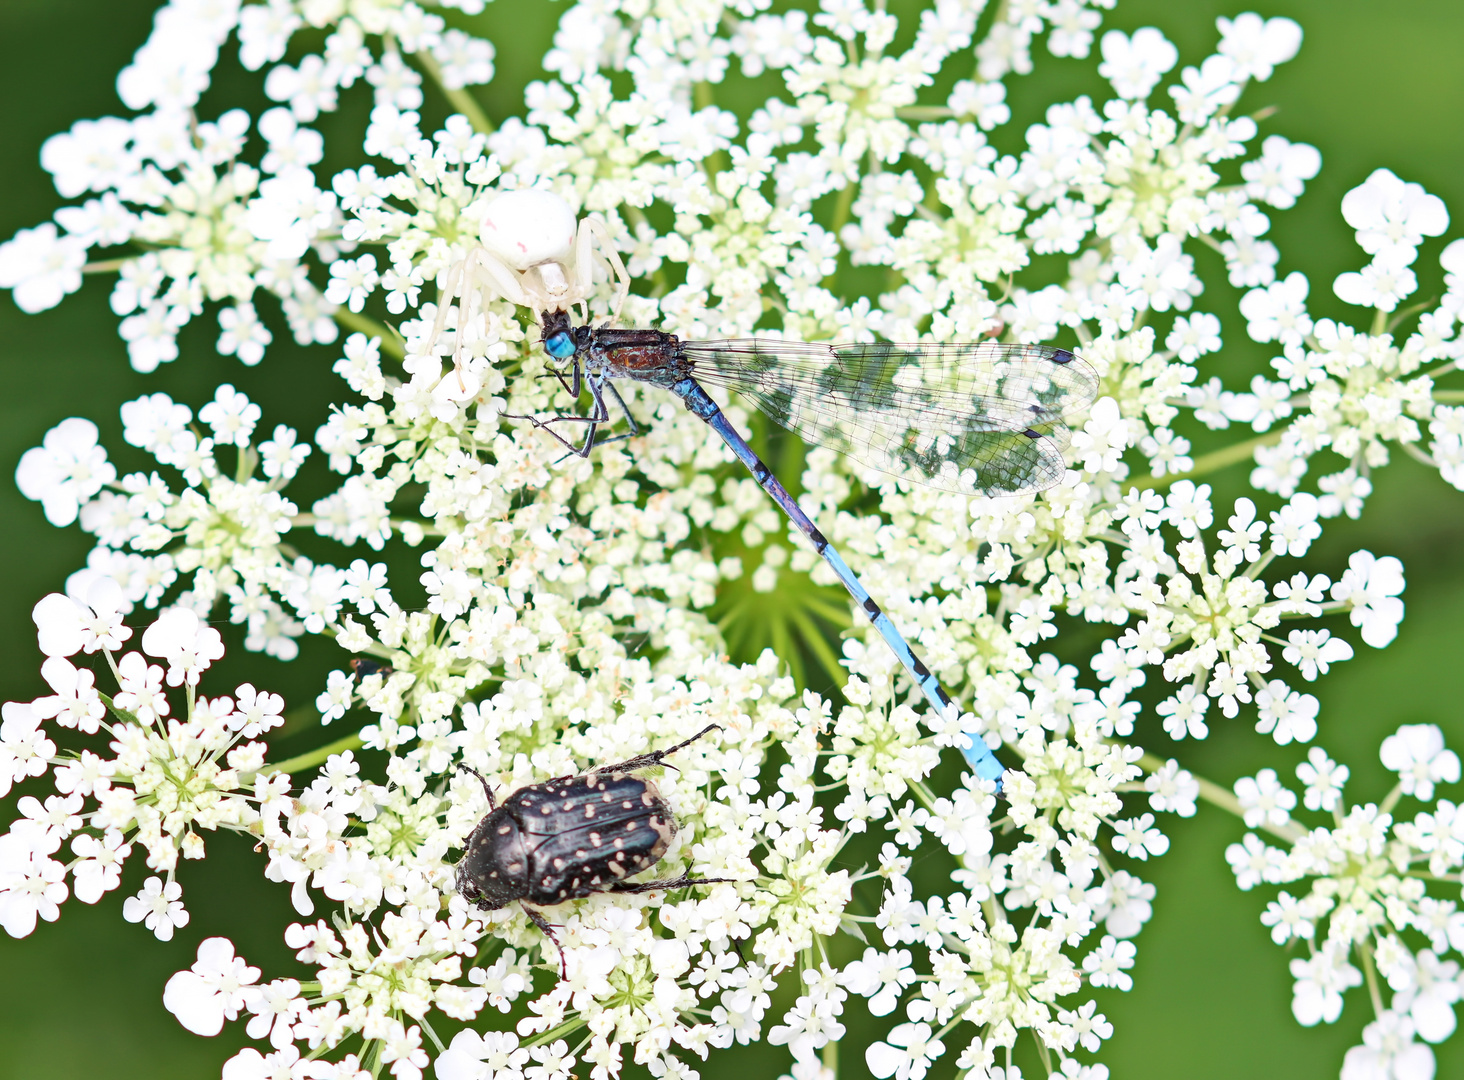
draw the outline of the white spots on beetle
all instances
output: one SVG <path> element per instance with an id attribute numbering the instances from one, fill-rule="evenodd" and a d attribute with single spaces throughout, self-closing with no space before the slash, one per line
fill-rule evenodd
<path id="1" fill-rule="evenodd" d="M 510 873 L 515 874 L 522 872 L 523 868 L 523 863 L 515 861 L 510 863 L 507 868 Z"/>
<path id="2" fill-rule="evenodd" d="M 587 805 L 585 809 L 585 815 L 586 819 L 593 819 L 595 816 L 595 809 L 593 805 Z"/>
<path id="3" fill-rule="evenodd" d="M 647 787 L 642 793 L 641 798 L 644 805 L 649 808 L 656 806 L 659 801 L 658 794 L 648 784 Z"/>
<path id="4" fill-rule="evenodd" d="M 497 830 L 499 835 L 508 835 L 512 830 L 512 826 L 508 824 L 504 824 Z"/>
<path id="5" fill-rule="evenodd" d="M 557 870 L 562 870 L 567 863 L 564 859 L 556 857 L 553 861 L 553 867 Z"/>
<path id="6" fill-rule="evenodd" d="M 562 806 L 563 810 L 567 812 L 574 809 L 574 801 L 566 799 Z"/>
<path id="7" fill-rule="evenodd" d="M 603 801 L 607 803 L 613 801 L 613 797 L 607 789 L 602 797 Z"/>
<path id="8" fill-rule="evenodd" d="M 667 851 L 677 832 L 677 827 L 674 817 L 668 813 L 666 815 L 652 814 L 647 820 L 648 824 L 657 834 L 657 839 L 651 850 L 654 857 L 658 860 Z"/>
<path id="9" fill-rule="evenodd" d="M 541 814 L 547 816 L 553 813 L 554 809 L 552 805 L 546 803 L 540 807 Z"/>
<path id="10" fill-rule="evenodd" d="M 582 860 L 586 858 L 589 853 L 584 849 L 577 849 L 575 853 L 575 857 Z"/>
<path id="11" fill-rule="evenodd" d="M 624 845 L 624 839 L 617 837 L 612 841 L 617 850 L 623 849 Z M 619 858 L 618 854 L 616 857 Z"/>
<path id="12" fill-rule="evenodd" d="M 601 835 L 598 831 L 592 831 L 589 835 L 592 845 L 596 847 L 600 846 L 602 842 Z"/>
<path id="13" fill-rule="evenodd" d="M 634 809 L 634 804 L 631 800 L 627 800 L 622 803 L 622 807 L 625 809 Z"/>

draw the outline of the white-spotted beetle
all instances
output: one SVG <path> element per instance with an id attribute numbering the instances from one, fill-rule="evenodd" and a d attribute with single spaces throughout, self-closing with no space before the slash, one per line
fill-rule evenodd
<path id="1" fill-rule="evenodd" d="M 711 724 L 691 738 L 668 749 L 645 754 L 577 776 L 560 777 L 516 790 L 499 806 L 485 777 L 465 764 L 458 767 L 479 777 L 491 809 L 466 840 L 465 852 L 456 869 L 456 888 L 468 901 L 485 910 L 496 910 L 516 901 L 560 952 L 561 977 L 567 976 L 563 949 L 549 921 L 531 905 L 549 906 L 603 892 L 636 893 L 724 882 L 733 879 L 694 879 L 684 874 L 676 879 L 633 883 L 623 879 L 654 866 L 666 854 L 679 825 L 653 781 L 630 775 L 637 770 L 663 764 L 663 759 L 720 727 Z"/>

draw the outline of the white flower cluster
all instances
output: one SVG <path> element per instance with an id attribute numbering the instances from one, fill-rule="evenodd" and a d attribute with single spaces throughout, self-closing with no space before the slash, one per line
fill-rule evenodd
<path id="1" fill-rule="evenodd" d="M 124 918 L 143 923 L 164 942 L 190 920 L 174 877 L 178 858 L 201 859 L 205 851 L 200 830 L 249 830 L 259 822 L 248 784 L 264 761 L 267 745 L 258 737 L 282 724 L 283 699 L 244 683 L 229 697 L 203 698 L 194 692 L 203 671 L 224 654 L 221 635 L 184 607 L 167 608 L 141 635 L 141 651 L 114 655 L 133 635 L 122 619 L 131 607 L 112 578 L 84 570 L 71 578 L 72 595 L 49 594 L 34 609 L 41 649 L 47 656 L 41 672 L 55 693 L 28 703 L 5 703 L 0 728 L 0 793 L 8 793 L 13 783 L 50 773 L 56 793 L 42 801 L 27 794 L 17 804 L 21 814 L 0 839 L 0 922 L 13 937 L 32 933 L 38 917 L 53 922 L 70 892 L 89 905 L 119 886 L 123 863 L 137 846 L 150 869 L 167 877 L 149 877 L 143 890 L 124 904 Z M 109 758 L 88 750 L 62 755 L 42 725 L 46 722 L 91 736 L 104 729 L 111 737 Z M 71 661 L 79 653 L 93 654 L 104 653 L 118 686 L 110 698 L 97 688 L 94 671 Z M 186 687 L 186 714 L 174 718 L 165 684 Z M 73 859 L 66 863 L 53 857 L 69 841 Z M 164 661 L 166 666 L 148 663 L 147 655 Z"/>
<path id="2" fill-rule="evenodd" d="M 1343 1080 L 1389 1075 L 1407 1080 L 1434 1076 L 1435 1062 L 1429 1043 L 1441 1043 L 1456 1031 L 1454 1008 L 1464 990 L 1459 961 L 1443 959 L 1450 950 L 1464 955 L 1464 917 L 1456 901 L 1427 895 L 1430 882 L 1456 881 L 1464 864 L 1464 816 L 1453 801 L 1434 798 L 1436 785 L 1460 780 L 1460 762 L 1435 725 L 1404 725 L 1381 743 L 1383 766 L 1398 774 L 1398 783 L 1381 802 L 1347 806 L 1342 794 L 1351 771 L 1314 746 L 1295 773 L 1304 786 L 1303 805 L 1310 812 L 1330 814 L 1332 823 L 1309 828 L 1292 817 L 1298 799 L 1270 768 L 1236 782 L 1235 794 L 1247 825 L 1271 833 L 1287 846 L 1272 846 L 1253 833 L 1226 851 L 1240 888 L 1310 881 L 1301 896 L 1282 888 L 1261 917 L 1276 944 L 1304 943 L 1307 956 L 1290 960 L 1295 1018 L 1304 1025 L 1335 1022 L 1342 1013 L 1344 992 L 1366 981 L 1378 1016 L 1363 1031 L 1363 1043 L 1348 1051 L 1342 1070 Z M 1432 806 L 1407 819 L 1395 811 L 1404 796 Z M 1379 975 L 1392 995 L 1385 1008 Z"/>
<path id="3" fill-rule="evenodd" d="M 0 784 L 54 782 L 0 841 L 0 922 L 15 935 L 113 887 L 134 846 L 158 874 L 123 911 L 164 938 L 188 920 L 172 870 L 217 826 L 248 831 L 303 919 L 283 934 L 316 979 L 263 982 L 226 939 L 208 938 L 164 998 L 188 1029 L 211 1035 L 246 1012 L 253 1039 L 224 1075 L 419 1079 L 431 1058 L 443 1080 L 611 1080 L 629 1059 L 659 1076 L 692 1078 L 713 1050 L 764 1039 L 788 1048 L 794 1080 L 824 1078 L 851 994 L 888 1023 L 864 1055 L 875 1077 L 920 1080 L 942 1058 L 972 1077 L 1018 1080 L 1017 1039 L 1029 1030 L 1050 1073 L 1104 1080 L 1092 1056 L 1112 1032 L 1090 989 L 1127 988 L 1156 890 L 1132 871 L 1171 845 L 1155 814 L 1192 815 L 1209 789 L 1179 765 L 1130 745 L 1151 668 L 1173 689 L 1152 697 L 1170 738 L 1205 738 L 1216 712 L 1288 744 L 1317 736 L 1320 704 L 1275 671 L 1279 659 L 1311 682 L 1354 654 L 1337 623 L 1280 631 L 1281 623 L 1347 615 L 1367 645 L 1386 647 L 1404 615 L 1398 559 L 1358 550 L 1338 581 L 1274 561 L 1304 558 L 1330 518 L 1359 515 L 1394 442 L 1464 489 L 1464 397 L 1437 384 L 1464 354 L 1464 240 L 1445 249 L 1448 294 L 1400 344 L 1386 315 L 1414 290 L 1418 244 L 1448 227 L 1440 201 L 1382 169 L 1343 202 L 1371 266 L 1336 280 L 1338 297 L 1376 310 L 1366 332 L 1306 315 L 1306 277 L 1279 277 L 1267 210 L 1293 206 L 1320 157 L 1234 113 L 1243 91 L 1298 51 L 1301 29 L 1288 19 L 1220 19 L 1218 50 L 1165 85 L 1179 51 L 1154 27 L 1096 40 L 1111 99 L 1054 103 L 1011 155 L 987 138 L 1010 119 L 1002 78 L 1030 71 L 1036 34 L 1059 56 L 1090 54 L 1104 4 L 1002 5 L 978 37 L 979 4 L 936 0 L 911 27 L 858 0 L 774 13 L 767 3 L 580 2 L 567 10 L 522 113 L 493 128 L 464 87 L 492 78 L 493 47 L 411 2 L 174 0 L 120 85 L 137 118 L 86 121 L 48 143 L 45 160 L 63 197 L 97 196 L 0 246 L 0 281 L 28 311 L 56 304 L 87 272 L 119 271 L 112 304 L 140 371 L 177 356 L 177 328 L 219 303 L 220 353 L 258 364 L 270 339 L 253 297 L 272 291 L 300 343 L 342 343 L 340 402 L 322 402 L 314 443 L 341 481 L 305 513 L 284 494 L 313 448 L 283 424 L 256 440 L 264 410 L 226 383 L 198 412 L 158 392 L 123 405 L 124 438 L 158 466 L 118 476 L 89 420 L 66 419 L 21 460 L 16 482 L 58 527 L 78 523 L 98 540 L 83 571 L 35 610 L 51 697 L 4 707 Z M 768 334 L 811 339 L 1045 342 L 1070 333 L 1102 381 L 1098 401 L 1072 421 L 1066 478 L 1041 495 L 979 500 L 899 484 L 820 447 L 808 452 L 800 500 L 967 712 L 928 713 L 871 628 L 843 642 L 841 704 L 798 686 L 773 650 L 735 663 L 727 645 L 757 604 L 714 619 L 719 587 L 772 593 L 801 573 L 834 583 L 759 488 L 699 419 L 634 386 L 621 395 L 641 428 L 576 460 L 523 419 L 572 409 L 546 367 L 534 321 L 493 275 L 579 272 L 585 311 L 613 312 L 615 284 L 589 250 L 517 269 L 485 260 L 504 193 L 526 191 L 595 223 L 584 235 L 613 246 L 632 279 L 622 319 L 692 337 Z M 1272 772 L 1261 772 L 1232 809 L 1294 842 L 1289 854 L 1250 838 L 1232 851 L 1243 885 L 1313 876 L 1319 885 L 1276 925 L 1332 919 L 1298 992 L 1298 1019 L 1334 1018 L 1355 945 L 1402 995 L 1369 1031 L 1370 1059 L 1441 1031 L 1444 976 L 1396 942 L 1404 928 L 1449 936 L 1411 863 L 1449 849 L 1444 810 L 1387 838 L 1393 799 L 1303 835 Z M 600 894 L 554 910 L 566 964 L 520 908 L 476 909 L 455 892 L 451 862 L 486 809 L 472 768 L 503 793 L 673 744 L 714 723 L 659 784 L 681 827 L 656 877 L 688 873 L 727 881 L 644 896 Z M 279 697 L 242 686 L 230 697 L 198 697 L 199 679 L 224 648 L 210 617 L 242 626 L 244 648 L 291 661 L 304 635 L 325 635 L 368 662 L 322 676 L 318 715 L 352 731 L 324 750 L 271 764 L 261 735 L 282 723 Z M 1236 392 L 1207 370 L 1223 345 L 1189 246 L 1218 249 L 1254 340 L 1280 343 L 1275 372 Z M 201 122 L 191 112 L 230 33 L 278 108 Z M 355 167 L 319 178 L 325 138 L 309 128 L 361 79 L 374 98 Z M 1391 749 L 1411 795 L 1458 776 L 1418 728 Z M 946 753 L 975 736 L 1004 747 L 1003 801 Z M 1216 508 L 1204 474 L 1254 455 L 1253 494 Z M 720 85 L 773 75 L 783 86 L 743 116 L 716 104 Z M 60 749 L 47 725 L 112 736 L 112 758 Z M 1255 438 L 1206 456 L 1189 436 L 1248 424 Z M 1060 616 L 1095 627 L 1090 655 L 1064 658 Z M 363 544 L 384 558 L 339 566 L 304 553 Z M 323 51 L 281 62 L 304 27 L 325 31 Z M 424 92 L 435 87 L 456 113 L 424 131 Z M 103 656 L 119 689 L 107 698 L 77 653 Z M 1311 457 L 1326 449 L 1341 466 L 1302 490 Z M 1340 790 L 1339 767 L 1314 750 L 1308 773 Z M 133 653 L 125 616 L 160 609 Z M 440 1039 L 436 1014 L 469 1027 Z M 265 152 L 247 164 L 251 125 Z"/>
<path id="4" fill-rule="evenodd" d="M 393 113 L 420 108 L 422 75 L 403 58 L 413 57 L 452 91 L 493 79 L 493 44 L 447 26 L 443 17 L 410 2 L 373 5 L 280 1 L 243 5 L 236 0 L 176 0 L 158 9 L 152 35 L 117 79 L 122 102 L 142 115 L 81 121 L 44 143 L 41 159 L 62 197 L 96 196 L 57 211 L 54 222 L 23 231 L 0 248 L 0 286 L 11 288 L 17 305 L 29 313 L 48 309 L 79 287 L 84 270 L 120 270 L 112 301 L 133 367 L 145 373 L 178 357 L 177 333 L 210 302 L 229 302 L 219 310 L 219 352 L 256 365 L 273 338 L 252 302 L 258 288 L 280 299 L 295 339 L 302 344 L 335 342 L 334 304 L 311 284 L 301 261 L 309 250 L 329 261 L 339 250 L 340 213 L 333 193 L 317 189 L 310 168 L 323 160 L 324 138 L 307 124 L 337 107 L 339 92 L 362 79 L 372 86 L 378 109 Z M 223 43 L 236 32 L 241 63 L 251 71 L 271 63 L 264 92 L 281 105 L 260 115 L 254 128 L 266 146 L 254 165 L 243 161 L 252 118 L 239 108 L 202 123 L 193 111 L 209 82 Z M 304 29 L 329 30 L 322 53 L 305 55 L 296 66 L 279 64 L 294 33 Z M 88 264 L 88 253 L 131 244 L 147 250 Z M 484 0 L 445 0 L 440 6 L 476 13 Z"/>

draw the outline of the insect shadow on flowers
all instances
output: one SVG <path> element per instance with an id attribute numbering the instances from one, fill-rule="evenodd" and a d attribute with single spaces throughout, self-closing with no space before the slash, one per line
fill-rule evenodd
<path id="1" fill-rule="evenodd" d="M 652 780 L 632 775 L 636 771 L 664 764 L 665 758 L 721 727 L 713 723 L 680 744 L 576 775 L 559 777 L 515 790 L 499 805 L 487 780 L 469 765 L 457 766 L 479 778 L 491 809 L 466 840 L 464 856 L 455 869 L 458 892 L 482 910 L 495 910 L 516 902 L 559 951 L 561 977 L 567 977 L 565 953 L 552 925 L 538 909 L 601 893 L 636 893 L 728 882 L 734 879 L 681 877 L 633 883 L 624 879 L 657 864 L 667 852 L 679 828 L 675 816 Z"/>

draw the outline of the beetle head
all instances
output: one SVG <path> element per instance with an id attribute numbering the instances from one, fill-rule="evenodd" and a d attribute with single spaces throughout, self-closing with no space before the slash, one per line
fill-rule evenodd
<path id="1" fill-rule="evenodd" d="M 503 907 L 526 896 L 528 892 L 528 853 L 522 832 L 517 822 L 503 806 L 484 817 L 469 839 L 464 856 L 456 867 L 456 884 L 459 892 L 470 902 L 482 909 L 491 910 Z"/>

